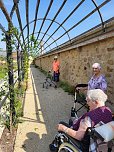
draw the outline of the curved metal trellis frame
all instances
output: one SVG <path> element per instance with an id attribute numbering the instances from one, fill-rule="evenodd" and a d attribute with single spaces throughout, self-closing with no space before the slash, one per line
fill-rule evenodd
<path id="1" fill-rule="evenodd" d="M 66 33 L 68 37 L 69 41 L 71 40 L 69 35 L 66 29 L 62 26 L 61 26 Z M 19 40 L 23 32 L 28 25 L 26 24 L 22 30 L 22 31 L 19 36 Z M 61 24 L 59 22 L 55 21 L 54 22 L 60 26 Z M 34 22 L 36 21 L 34 20 L 28 23 L 29 25 Z M 43 20 L 43 18 L 38 18 L 40 19 L 36 19 L 39 20 Z M 46 20 L 53 21 L 50 19 L 44 19 Z M 43 32 L 39 32 L 37 33 L 41 33 Z M 50 38 L 52 37 L 51 35 Z M 46 35 L 46 34 L 45 33 L 45 35 Z"/>
<path id="2" fill-rule="evenodd" d="M 52 37 L 51 37 L 53 41 L 54 43 L 55 41 L 56 47 L 58 47 L 58 46 L 54 38 Z M 48 36 L 49 37 L 51 36 L 48 34 L 43 33 L 45 32 L 39 32 L 44 35 L 44 34 Z M 38 34 L 38 32 L 35 32 L 34 34 Z M 25 42 L 26 40 L 28 37 L 28 36 L 25 38 Z M 30 36 L 32 35 L 32 34 L 28 35 Z M 40 39 L 39 38 L 39 40 L 40 40 Z"/>
<path id="3" fill-rule="evenodd" d="M 103 31 L 105 31 L 104 22 L 103 23 L 103 18 L 99 9 L 99 7 L 98 7 L 96 2 L 94 1 L 96 0 L 92 0 L 93 3 L 97 9 L 99 15 L 101 20 L 102 27 Z M 109 1 L 110 1 L 111 0 L 109 0 Z"/>
<path id="4" fill-rule="evenodd" d="M 25 40 L 25 46 L 26 44 L 27 46 L 26 41 L 28 37 L 26 37 Z M 39 33 L 37 32 L 35 33 L 33 34 L 35 34 Z M 30 37 L 32 34 L 29 35 L 29 36 Z M 50 45 L 48 43 L 45 44 Z M 39 38 L 38 40 L 40 40 Z M 44 41 L 43 40 L 43 42 L 44 42 Z M 30 43 L 30 42 L 29 41 L 29 43 Z M 51 50 L 51 47 L 50 48 Z"/>
<path id="5" fill-rule="evenodd" d="M 93 10 L 83 18 L 77 23 L 71 27 L 71 28 L 66 31 L 69 32 L 77 26 L 86 19 L 90 16 L 97 11 L 107 3 L 111 0 L 107 0 L 105 1 L 98 6 L 95 5 L 95 9 Z M 66 32 L 63 34 L 54 41 L 57 41 L 61 38 L 66 34 Z M 104 28 L 104 23 L 102 19 L 101 14 L 100 15 L 100 16 L 102 23 L 101 23 L 103 28 Z M 53 43 L 54 42 L 50 43 L 50 45 L 44 48 L 44 50 L 49 47 L 49 46 L 53 44 Z M 50 36 L 53 36 L 55 32 L 56 31 L 57 31 L 59 27 L 53 32 L 54 33 Z M 49 38 L 45 41 L 46 43 L 49 39 Z M 92 0 L 92 2 L 93 2 L 93 1 Z M 94 2 L 94 4 L 95 4 L 95 3 Z M 100 11 L 99 10 L 99 12 L 100 12 Z M 63 20 L 63 22 L 64 22 L 64 21 Z M 62 24 L 63 24 L 63 23 L 62 22 Z M 105 30 L 103 30 L 103 31 L 104 31 Z"/>
<path id="6" fill-rule="evenodd" d="M 77 5 L 76 6 L 71 12 L 64 20 L 59 26 L 51 35 L 46 41 L 47 42 L 50 38 L 52 36 L 58 31 L 61 26 L 63 26 L 63 24 L 71 17 L 69 16 L 73 16 L 72 15 L 82 4 L 85 0 L 83 0 Z M 67 31 L 67 33 L 68 33 L 68 32 Z"/>
<path id="7" fill-rule="evenodd" d="M 45 33 L 41 39 L 40 42 L 42 41 L 49 29 L 54 22 L 58 24 L 59 24 L 59 26 L 50 36 L 45 42 L 45 43 L 57 32 L 60 27 L 62 27 L 65 31 L 65 33 L 60 36 L 60 37 L 55 40 L 56 42 L 66 34 L 68 35 L 69 40 L 69 41 L 71 40 L 69 34 L 68 34 L 70 30 L 71 31 L 74 28 L 87 18 L 91 15 L 91 13 L 87 15 L 85 19 L 84 18 L 77 23 L 77 25 L 76 24 L 71 28 L 67 30 L 65 29 L 63 25 L 70 17 L 82 4 L 85 0 L 80 1 L 79 3 L 72 11 L 64 20 L 60 25 L 56 20 L 55 22 L 55 20 L 57 16 L 60 12 L 64 6 L 67 1 L 68 0 L 65 0 L 63 1 L 61 6 L 59 8 L 53 19 L 47 19 L 46 18 L 52 6 L 54 0 L 50 0 L 50 2 L 45 15 L 44 14 L 44 18 L 40 19 L 37 19 L 37 16 L 40 4 L 40 0 L 37 0 L 36 7 L 35 16 L 35 20 L 31 21 L 34 22 L 34 26 L 33 30 L 32 35 L 34 35 L 36 25 L 36 21 L 38 20 L 42 20 L 42 24 L 41 24 L 39 32 L 38 30 L 38 35 L 36 39 L 36 41 L 39 36 L 41 32 L 41 30 L 45 21 L 48 20 L 52 21 L 51 22 L 51 23 L 47 29 Z M 15 9 L 16 7 L 16 12 L 18 20 L 20 27 L 21 33 L 23 40 L 23 44 L 24 42 L 24 35 L 23 31 L 27 26 L 28 43 L 29 41 L 29 24 L 32 22 L 29 22 L 29 0 L 27 0 L 25 1 L 26 7 L 26 22 L 27 22 L 26 26 L 22 29 L 22 26 L 20 14 L 18 6 L 19 0 L 13 0 L 14 4 L 12 8 L 11 15 L 12 13 Z M 91 1 L 94 5 L 96 9 L 96 12 L 97 10 L 100 17 L 101 22 L 103 31 L 105 31 L 105 28 L 102 15 L 100 11 L 100 8 L 95 1 L 96 0 L 91 0 Z M 3 5 L 2 0 L 0 0 L 0 5 L 2 10 L 8 21 L 9 22 L 13 25 L 12 20 L 11 22 L 11 18 L 9 18 L 9 16 L 7 12 L 7 11 Z M 5 34 L 7 34 L 7 33 L 1 24 L 0 23 L 0 27 Z M 105 0 L 102 4 L 104 5 L 110 1 L 112 0 Z M 17 37 L 17 39 L 19 42 L 20 43 L 19 39 Z M 53 43 L 49 44 L 50 45 L 54 44 Z M 28 48 L 29 50 L 29 45 Z M 94 10 L 93 11 L 94 13 Z"/>
<path id="8" fill-rule="evenodd" d="M 27 43 L 26 42 L 27 38 L 26 36 L 25 42 L 25 46 L 29 44 Z M 43 48 L 41 47 L 43 46 L 38 46 L 39 49 Z M 47 42 L 45 43 L 48 45 L 49 45 Z M 51 51 L 51 47 L 49 47 L 50 49 Z M 38 51 L 35 52 L 38 53 Z M 38 40 L 40 40 L 39 38 Z M 31 33 L 31 35 L 32 35 L 32 34 Z M 30 43 L 30 42 L 29 41 L 29 43 Z"/>
<path id="9" fill-rule="evenodd" d="M 67 30 L 64 26 L 64 24 L 76 11 L 85 1 L 86 0 L 80 0 L 80 1 L 75 7 L 62 22 L 62 23 L 57 22 L 56 19 L 65 5 L 67 1 L 68 0 L 63 0 L 63 1 L 60 6 L 52 20 L 48 18 L 47 17 L 51 9 L 54 0 L 50 0 L 50 1 L 45 14 L 44 13 L 44 18 L 37 18 L 40 5 L 40 0 L 37 0 L 36 4 L 35 17 L 30 23 L 29 18 L 29 0 L 25 0 L 25 5 L 26 5 L 25 9 L 26 13 L 26 24 L 24 28 L 22 26 L 22 22 L 20 13 L 19 9 L 18 4 L 20 1 L 21 0 L 11 0 L 13 1 L 13 5 L 10 13 L 9 13 L 4 5 L 3 0 L 0 0 L 0 8 L 2 11 L 7 20 L 8 28 L 9 31 L 5 30 L 4 26 L 0 23 L 0 28 L 5 34 L 6 38 L 7 54 L 7 59 L 9 59 L 10 58 L 12 54 L 11 43 L 11 36 L 9 32 L 11 27 L 15 28 L 14 27 L 12 19 L 15 10 L 17 17 L 18 21 L 20 30 L 20 33 L 19 38 L 14 32 L 14 36 L 16 37 L 18 43 L 17 48 L 17 62 L 20 62 L 19 59 L 19 47 L 21 47 L 22 59 L 21 57 L 21 67 L 23 66 L 24 56 L 23 57 L 23 52 L 26 53 L 26 48 L 28 48 L 28 53 L 29 51 L 30 45 L 30 41 L 29 39 L 30 35 L 34 36 L 34 34 L 38 34 L 35 40 L 39 40 L 40 33 L 41 34 L 43 34 L 38 45 L 37 46 L 41 52 L 42 53 L 41 41 L 42 42 L 44 42 L 43 45 L 44 48 L 45 44 L 47 45 L 44 49 L 43 47 L 43 51 L 47 51 L 48 46 L 49 47 L 51 51 L 50 52 L 54 49 L 49 46 L 51 46 L 54 42 L 56 45 L 55 50 L 59 46 L 57 42 L 60 39 L 65 35 L 69 36 L 68 37 L 69 42 L 71 43 L 71 38 L 69 34 L 69 32 L 75 28 L 85 20 L 90 17 L 93 13 L 98 12 L 98 14 L 100 18 L 101 24 L 104 33 L 105 31 L 105 25 L 103 19 L 103 17 L 100 11 L 100 8 L 112 0 L 105 0 L 98 6 L 95 0 L 91 0 L 91 1 L 95 7 L 95 9 L 94 9 L 80 20 Z M 13 106 L 12 108 L 14 98 L 13 93 L 14 93 L 13 86 L 14 88 L 13 77 L 13 66 L 12 62 L 8 61 L 9 71 L 8 70 L 9 82 L 9 88 L 10 92 L 9 91 L 8 96 L 10 93 L 11 102 L 11 107 L 10 107 L 13 113 Z M 52 25 L 55 23 L 59 25 L 51 35 L 47 33 Z M 61 27 L 64 31 L 64 33 L 59 35 L 59 37 L 55 39 L 53 37 L 53 36 Z M 50 21 L 50 25 L 49 25 L 44 33 L 41 31 L 46 21 Z M 38 32 L 35 32 L 36 24 L 37 21 L 41 20 L 42 20 L 42 22 Z M 33 31 L 31 35 L 30 33 L 30 24 L 32 23 L 34 22 Z M 25 39 L 24 30 L 27 26 L 27 36 Z M 47 43 L 50 39 L 54 40 L 49 44 Z M 19 71 L 20 70 L 20 63 L 18 63 L 18 68 Z M 44 41 L 44 39 L 47 34 L 48 38 Z M 22 37 L 23 43 L 21 43 L 21 39 L 20 41 L 21 35 Z M 21 73 L 18 71 L 18 75 Z M 32 40 L 31 42 L 31 47 L 32 45 Z M 3 104 L 3 103 L 5 100 L 1 103 Z M 1 109 L 1 105 L 0 103 L 0 107 Z M 27 44 L 26 42 L 27 39 Z"/>

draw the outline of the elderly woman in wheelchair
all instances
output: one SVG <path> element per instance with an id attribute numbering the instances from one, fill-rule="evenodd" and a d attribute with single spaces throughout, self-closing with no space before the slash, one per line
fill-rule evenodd
<path id="1" fill-rule="evenodd" d="M 102 90 L 98 89 L 93 89 L 95 90 L 88 90 L 86 99 L 89 107 L 89 112 L 86 113 L 76 120 L 75 119 L 72 126 L 64 122 L 60 122 L 58 125 L 58 132 L 59 132 L 55 137 L 54 141 L 49 145 L 49 147 L 51 151 L 60 152 L 97 152 L 97 139 L 99 139 L 102 141 L 104 140 L 106 142 L 110 141 L 113 137 L 114 139 L 114 123 L 112 120 L 112 115 L 111 110 L 107 107 L 105 105 L 105 101 L 107 100 L 107 96 Z M 110 131 L 111 133 L 111 135 L 109 139 L 105 139 L 106 133 L 106 132 Z M 108 130 L 106 130 L 106 128 L 108 125 Z M 102 126 L 99 125 L 103 124 L 102 125 Z"/>

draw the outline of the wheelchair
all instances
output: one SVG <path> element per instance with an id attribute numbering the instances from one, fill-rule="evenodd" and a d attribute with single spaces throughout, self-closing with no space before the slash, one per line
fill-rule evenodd
<path id="1" fill-rule="evenodd" d="M 57 88 L 57 84 L 53 81 L 53 77 L 51 73 L 51 71 L 48 71 L 45 81 L 43 84 L 43 88 L 46 88 L 47 89 L 52 86 L 55 88 Z"/>
<path id="2" fill-rule="evenodd" d="M 112 121 L 106 124 L 103 124 L 96 127 L 88 127 L 88 128 L 82 141 L 77 140 L 71 137 L 65 133 L 64 132 L 60 132 L 56 135 L 54 140 L 52 144 L 49 145 L 50 151 L 53 152 L 102 152 L 100 151 L 99 150 L 99 146 L 105 143 L 112 142 L 112 139 L 114 139 L 114 121 Z M 109 148 L 107 145 L 108 152 L 111 152 L 112 147 Z"/>

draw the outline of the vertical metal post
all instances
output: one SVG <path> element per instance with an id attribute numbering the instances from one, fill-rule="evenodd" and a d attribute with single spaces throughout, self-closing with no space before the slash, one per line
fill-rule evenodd
<path id="1" fill-rule="evenodd" d="M 18 73 L 18 83 L 19 81 L 18 86 L 20 87 L 21 78 L 20 67 L 20 55 L 19 46 L 18 44 L 17 51 L 17 61 Z"/>
<path id="2" fill-rule="evenodd" d="M 7 35 L 6 36 L 6 43 L 7 57 L 8 68 L 8 72 L 9 86 L 10 96 L 9 94 L 10 98 L 10 119 L 11 117 L 10 121 L 10 125 L 12 125 L 14 120 L 15 113 L 14 100 L 14 84 L 13 69 L 13 65 L 12 52 L 11 39 L 11 35 L 9 34 Z M 10 31 L 10 26 L 9 29 Z"/>
<path id="3" fill-rule="evenodd" d="M 21 68 L 22 80 L 24 79 L 24 63 L 23 59 L 24 59 L 23 55 L 23 51 L 21 51 Z"/>

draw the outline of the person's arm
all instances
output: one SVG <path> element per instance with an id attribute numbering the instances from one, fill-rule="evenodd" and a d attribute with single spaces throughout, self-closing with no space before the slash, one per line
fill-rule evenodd
<path id="1" fill-rule="evenodd" d="M 90 90 L 91 88 L 93 76 L 92 76 L 88 82 L 88 88 L 86 89 Z"/>
<path id="2" fill-rule="evenodd" d="M 60 62 L 58 60 L 58 69 L 60 73 Z"/>
<path id="3" fill-rule="evenodd" d="M 89 121 L 87 116 L 86 118 L 81 121 L 80 124 L 79 129 L 76 131 L 71 128 L 69 128 L 61 124 L 58 125 L 58 131 L 62 131 L 66 133 L 70 136 L 78 140 L 82 140 L 87 129 L 87 128 L 91 126 L 91 124 L 90 119 Z"/>
<path id="4" fill-rule="evenodd" d="M 107 83 L 105 77 L 103 77 L 100 85 L 101 89 L 101 90 L 106 91 L 107 87 Z"/>

